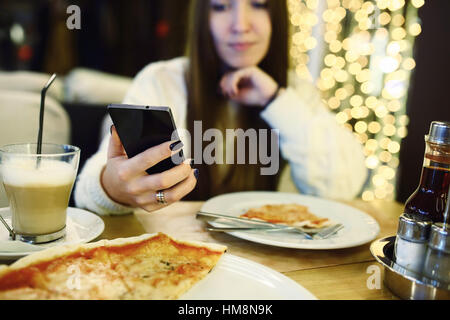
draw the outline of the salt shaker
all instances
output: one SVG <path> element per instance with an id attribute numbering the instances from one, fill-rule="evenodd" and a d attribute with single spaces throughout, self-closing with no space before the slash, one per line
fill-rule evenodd
<path id="1" fill-rule="evenodd" d="M 404 213 L 400 216 L 396 240 L 395 243 L 395 262 L 399 265 L 407 269 L 419 274 L 422 272 L 423 265 L 425 258 L 431 225 L 432 225 L 432 221 L 424 217 L 420 219 Z"/>
<path id="2" fill-rule="evenodd" d="M 423 272 L 424 276 L 430 279 L 450 284 L 450 230 L 447 225 L 440 223 L 432 225 L 428 248 L 426 254 Z"/>

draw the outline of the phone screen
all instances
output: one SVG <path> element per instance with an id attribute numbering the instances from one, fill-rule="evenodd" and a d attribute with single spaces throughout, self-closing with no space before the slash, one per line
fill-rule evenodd
<path id="1" fill-rule="evenodd" d="M 108 110 L 123 145 L 128 157 L 131 158 L 140 153 L 152 147 L 168 141 L 179 139 L 170 109 L 171 108 L 165 107 L 133 106 L 129 105 L 109 105 Z M 181 163 L 185 159 L 181 150 L 178 154 L 164 160 L 146 170 L 148 174 L 153 174 L 162 172 L 168 170 Z"/>

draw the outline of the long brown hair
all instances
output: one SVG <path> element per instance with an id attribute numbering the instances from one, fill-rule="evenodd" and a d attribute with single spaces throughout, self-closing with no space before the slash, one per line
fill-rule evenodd
<path id="1" fill-rule="evenodd" d="M 223 74 L 223 64 L 216 51 L 210 31 L 209 20 L 210 0 L 193 0 L 190 17 L 190 26 L 188 46 L 189 67 L 186 76 L 188 99 L 187 127 L 193 136 L 194 130 L 194 121 L 202 121 L 202 131 L 212 128 L 231 129 L 241 128 L 245 130 L 250 128 L 259 129 L 269 129 L 268 125 L 258 116 L 262 108 L 243 106 L 238 107 L 236 116 L 231 119 L 224 118 L 222 112 L 227 105 L 227 100 L 218 91 L 218 84 Z M 227 164 L 226 169 L 226 174 L 219 175 L 217 165 L 209 165 L 203 164 L 199 166 L 200 174 L 196 190 L 190 195 L 189 199 L 203 200 L 221 193 L 237 191 L 260 190 L 276 190 L 279 174 L 272 176 L 263 176 L 259 174 L 261 165 L 241 164 Z M 272 26 L 272 35 L 268 52 L 259 65 L 259 67 L 272 77 L 281 87 L 286 87 L 287 83 L 288 57 L 288 41 L 287 8 L 285 0 L 268 0 L 268 9 Z M 280 162 L 280 173 L 284 163 Z"/>

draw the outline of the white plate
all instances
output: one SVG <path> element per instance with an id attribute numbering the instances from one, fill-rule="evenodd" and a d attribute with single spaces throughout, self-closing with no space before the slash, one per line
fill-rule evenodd
<path id="1" fill-rule="evenodd" d="M 31 246 L 43 249 L 59 245 L 82 243 L 85 243 L 93 240 L 99 236 L 104 231 L 104 222 L 100 217 L 88 211 L 77 208 L 68 207 L 67 211 L 66 232 L 65 237 L 56 241 L 44 244 Z M 0 260 L 14 260 L 33 253 L 24 244 L 23 249 L 19 248 L 15 251 L 2 249 L 2 241 L 4 247 L 6 241 L 9 246 L 12 242 L 9 238 L 8 230 L 0 223 Z M 9 208 L 0 208 L 0 214 L 11 226 L 11 213 Z"/>
<path id="2" fill-rule="evenodd" d="M 352 247 L 364 244 L 371 241 L 376 238 L 380 230 L 379 226 L 375 219 L 360 210 L 338 202 L 314 197 L 291 193 L 269 192 L 241 192 L 222 195 L 213 198 L 207 201 L 202 207 L 202 211 L 222 214 L 234 216 L 239 216 L 251 208 L 269 204 L 297 203 L 308 207 L 310 211 L 320 217 L 324 217 L 328 218 L 334 222 L 343 224 L 345 226 L 338 233 L 328 239 L 310 240 L 305 239 L 302 235 L 294 232 L 285 232 L 243 231 L 233 231 L 228 233 L 239 238 L 263 244 L 281 247 L 304 249 L 336 249 Z M 215 227 L 227 226 L 216 222 L 208 222 Z"/>
<path id="3" fill-rule="evenodd" d="M 212 271 L 179 299 L 184 300 L 270 300 L 314 300 L 318 299 L 314 295 L 291 279 L 274 270 L 257 263 L 229 254 L 224 254 Z"/>

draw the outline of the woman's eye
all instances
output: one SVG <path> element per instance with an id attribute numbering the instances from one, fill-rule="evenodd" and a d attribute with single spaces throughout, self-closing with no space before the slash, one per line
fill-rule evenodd
<path id="1" fill-rule="evenodd" d="M 230 6 L 229 4 L 223 3 L 212 3 L 211 5 L 211 9 L 214 11 L 220 12 L 223 11 L 227 10 Z"/>
<path id="2" fill-rule="evenodd" d="M 259 9 L 267 9 L 268 7 L 268 2 L 266 1 L 253 1 L 252 4 L 253 7 Z"/>

